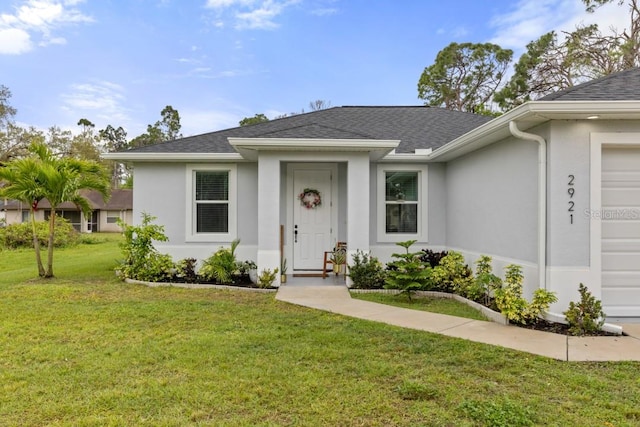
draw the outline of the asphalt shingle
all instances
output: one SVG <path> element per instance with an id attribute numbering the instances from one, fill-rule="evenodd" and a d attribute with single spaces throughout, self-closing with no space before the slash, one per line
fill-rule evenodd
<path id="1" fill-rule="evenodd" d="M 331 108 L 308 113 L 295 115 L 262 123 L 197 135 L 129 150 L 133 152 L 164 153 L 231 153 L 235 151 L 229 144 L 227 138 L 231 137 L 244 138 L 289 138 L 401 140 L 400 145 L 396 151 L 402 153 L 414 152 L 415 149 L 437 148 L 465 133 L 490 120 L 490 117 L 470 113 L 425 106 L 368 107 L 347 106 Z"/>
<path id="2" fill-rule="evenodd" d="M 636 101 L 640 100 L 640 68 L 632 68 L 574 86 L 570 88 L 547 95 L 539 99 L 541 101 L 604 101 L 629 100 Z"/>

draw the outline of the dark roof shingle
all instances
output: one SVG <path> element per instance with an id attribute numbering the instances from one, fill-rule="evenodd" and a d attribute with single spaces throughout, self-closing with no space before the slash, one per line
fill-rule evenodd
<path id="1" fill-rule="evenodd" d="M 636 101 L 640 100 L 640 68 L 632 68 L 580 84 L 564 90 L 547 95 L 539 99 L 541 101 L 606 101 L 631 100 Z"/>
<path id="2" fill-rule="evenodd" d="M 228 142 L 228 137 L 247 138 L 359 139 L 392 140 L 401 140 L 397 152 L 408 153 L 418 149 L 437 148 L 488 121 L 491 117 L 427 106 L 367 107 L 344 106 L 295 115 L 256 124 L 192 136 L 129 150 L 133 152 L 166 153 L 230 153 L 235 152 Z"/>

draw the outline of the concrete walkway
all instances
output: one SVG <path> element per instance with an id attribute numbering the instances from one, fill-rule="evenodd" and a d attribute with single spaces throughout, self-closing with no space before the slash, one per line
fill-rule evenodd
<path id="1" fill-rule="evenodd" d="M 343 283 L 337 283 L 332 279 L 296 279 L 280 287 L 275 298 L 282 301 L 352 317 L 380 322 L 402 327 L 420 330 L 508 348 L 565 361 L 640 361 L 640 324 L 623 324 L 623 331 L 630 336 L 610 337 L 573 337 L 521 328 L 514 326 L 506 326 L 495 323 L 390 306 L 351 298 L 349 291 Z"/>

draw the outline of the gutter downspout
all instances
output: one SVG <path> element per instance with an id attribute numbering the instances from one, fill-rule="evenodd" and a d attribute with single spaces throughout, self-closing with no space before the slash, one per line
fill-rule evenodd
<path id="1" fill-rule="evenodd" d="M 547 191 L 547 163 L 546 159 L 547 145 L 546 140 L 538 135 L 524 132 L 519 129 L 514 121 L 509 121 L 509 130 L 513 136 L 520 139 L 538 142 L 539 146 L 538 151 L 538 164 L 539 168 L 538 175 L 538 247 L 539 289 L 546 289 L 546 217 L 547 205 L 546 201 Z"/>

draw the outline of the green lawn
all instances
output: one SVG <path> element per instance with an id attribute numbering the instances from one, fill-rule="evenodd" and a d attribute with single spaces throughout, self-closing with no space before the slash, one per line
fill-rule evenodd
<path id="1" fill-rule="evenodd" d="M 463 303 L 453 299 L 447 298 L 423 297 L 414 295 L 410 301 L 406 295 L 400 294 L 395 295 L 387 293 L 365 293 L 351 292 L 351 297 L 363 300 L 384 304 L 400 307 L 413 309 L 467 318 L 477 320 L 488 320 L 479 311 Z"/>
<path id="2" fill-rule="evenodd" d="M 0 252 L 0 425 L 113 426 L 127 425 L 170 426 L 194 425 L 251 426 L 255 425 L 468 426 L 556 425 L 561 426 L 631 426 L 640 424 L 640 363 L 567 363 L 482 344 L 350 318 L 278 302 L 272 294 L 172 288 L 153 288 L 116 282 L 111 272 L 119 253 L 115 241 L 110 239 L 101 243 L 56 251 L 56 280 L 36 280 L 31 251 Z"/>

